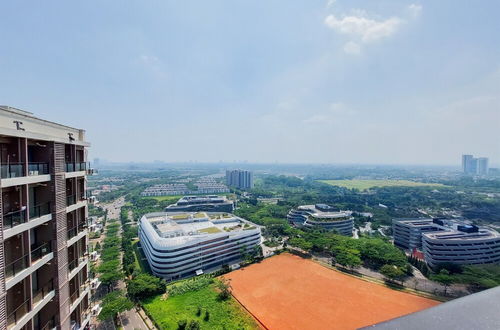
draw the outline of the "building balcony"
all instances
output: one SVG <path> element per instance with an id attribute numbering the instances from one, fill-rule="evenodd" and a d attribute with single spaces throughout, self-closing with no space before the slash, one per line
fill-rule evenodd
<path id="1" fill-rule="evenodd" d="M 68 263 L 68 272 L 69 270 L 68 280 L 70 280 L 84 268 L 88 263 L 88 258 L 84 257 L 80 257 Z"/>
<path id="2" fill-rule="evenodd" d="M 51 206 L 50 202 L 46 202 L 29 208 L 29 222 L 26 210 L 27 209 L 23 209 L 8 213 L 3 216 L 4 221 L 3 225 L 4 233 L 4 240 L 47 222 L 52 219 L 51 210 Z"/>
<path id="3" fill-rule="evenodd" d="M 41 330 L 53 330 L 57 329 L 55 321 L 55 319 L 49 319 L 44 325 L 39 328 Z"/>
<path id="4" fill-rule="evenodd" d="M 49 163 L 11 163 L 9 164 L 2 164 L 0 168 L 0 176 L 2 180 L 2 186 L 3 188 L 12 186 L 50 181 L 49 167 Z"/>
<path id="5" fill-rule="evenodd" d="M 85 283 L 80 286 L 76 291 L 70 294 L 70 313 L 72 313 L 76 308 L 90 292 L 90 288 L 88 284 L 89 283 Z"/>
<path id="6" fill-rule="evenodd" d="M 31 252 L 5 265 L 6 290 L 10 288 L 21 281 L 36 270 L 43 266 L 45 264 L 51 259 L 53 258 L 53 255 L 51 247 L 51 242 L 49 241 L 34 247 L 32 246 Z"/>
<path id="7" fill-rule="evenodd" d="M 28 314 L 31 310 L 31 299 L 29 298 L 22 303 L 13 311 L 9 314 L 7 316 L 7 329 L 12 330 L 16 328 L 18 327 L 16 326 L 21 326 L 22 322 L 26 320 Z"/>
<path id="8" fill-rule="evenodd" d="M 0 175 L 2 179 L 6 179 L 20 177 L 25 176 L 24 163 L 10 163 L 8 164 L 2 164 L 0 168 Z"/>
<path id="9" fill-rule="evenodd" d="M 50 293 L 54 291 L 53 278 L 46 283 L 46 284 L 42 286 L 37 290 L 33 292 L 32 300 L 33 302 L 33 306 L 35 307 L 47 297 Z"/>
<path id="10" fill-rule="evenodd" d="M 53 284 L 53 280 L 51 280 L 33 292 L 33 296 L 24 302 L 7 316 L 7 330 L 21 330 L 36 314 L 40 312 L 47 303 L 54 298 L 55 292 Z M 40 329 L 54 329 L 54 323 L 49 322 Z"/>
<path id="11" fill-rule="evenodd" d="M 49 164 L 47 163 L 28 163 L 28 176 L 46 175 L 49 174 Z"/>
<path id="12" fill-rule="evenodd" d="M 41 217 L 45 215 L 47 215 L 51 213 L 51 203 L 49 202 L 45 202 L 47 203 L 43 203 L 33 206 L 31 206 L 29 210 L 29 216 L 30 220 Z"/>
<path id="13" fill-rule="evenodd" d="M 76 242 L 80 240 L 82 238 L 87 235 L 86 224 L 80 224 L 72 228 L 67 231 L 67 245 L 68 247 L 72 245 Z"/>
<path id="14" fill-rule="evenodd" d="M 66 172 L 75 172 L 86 171 L 87 169 L 87 163 L 85 162 L 70 162 L 66 163 Z"/>
<path id="15" fill-rule="evenodd" d="M 27 216 L 26 207 L 23 208 L 18 210 L 17 210 L 9 212 L 3 215 L 3 229 L 6 230 L 27 222 Z"/>

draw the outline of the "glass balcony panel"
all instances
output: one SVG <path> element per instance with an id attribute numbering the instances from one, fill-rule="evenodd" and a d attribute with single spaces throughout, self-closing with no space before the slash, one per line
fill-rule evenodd
<path id="1" fill-rule="evenodd" d="M 0 168 L 1 179 L 2 178 L 12 178 L 25 176 L 24 168 L 24 164 L 20 163 L 12 163 L 8 164 L 2 164 Z"/>

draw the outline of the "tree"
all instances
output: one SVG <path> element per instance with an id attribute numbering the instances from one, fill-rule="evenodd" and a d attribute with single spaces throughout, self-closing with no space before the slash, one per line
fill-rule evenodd
<path id="1" fill-rule="evenodd" d="M 99 315 L 99 319 L 103 321 L 112 318 L 116 325 L 116 323 L 118 314 L 131 309 L 134 305 L 126 296 L 125 298 L 124 292 L 120 290 L 114 291 L 108 294 L 103 298 L 102 303 L 102 309 Z"/>
<path id="2" fill-rule="evenodd" d="M 187 326 L 186 329 L 189 330 L 198 330 L 200 329 L 200 325 L 198 321 L 196 320 L 191 320 Z"/>
<path id="3" fill-rule="evenodd" d="M 204 321 L 209 321 L 210 317 L 210 314 L 208 310 L 206 310 L 204 318 Z"/>
<path id="4" fill-rule="evenodd" d="M 230 284 L 230 281 L 224 278 L 220 278 L 216 283 L 217 287 L 220 291 L 218 297 L 219 295 L 219 299 L 223 300 L 227 300 L 231 295 L 231 292 L 232 288 Z"/>
<path id="5" fill-rule="evenodd" d="M 187 328 L 188 322 L 187 320 L 183 319 L 184 320 L 179 320 L 177 323 L 178 325 L 177 329 L 180 330 L 185 330 Z"/>
<path id="6" fill-rule="evenodd" d="M 165 282 L 161 279 L 151 275 L 144 273 L 142 273 L 137 276 L 128 282 L 127 287 L 127 292 L 130 297 L 135 300 L 139 300 L 144 298 L 164 292 L 166 287 Z"/>
<path id="7" fill-rule="evenodd" d="M 385 264 L 387 265 L 383 265 L 380 269 L 380 273 L 390 281 L 401 280 L 405 277 L 405 272 L 398 267 L 394 265 Z"/>
<path id="8" fill-rule="evenodd" d="M 335 262 L 339 264 L 344 267 L 346 267 L 352 270 L 354 268 L 359 267 L 362 263 L 362 262 L 359 256 L 360 252 L 359 251 L 354 249 L 339 248 L 334 252 L 335 256 Z"/>
<path id="9" fill-rule="evenodd" d="M 431 276 L 431 280 L 435 281 L 443 285 L 444 287 L 444 295 L 446 295 L 448 286 L 453 283 L 453 277 L 451 276 L 449 271 L 443 268 L 444 269 L 441 269 L 439 273 Z"/>

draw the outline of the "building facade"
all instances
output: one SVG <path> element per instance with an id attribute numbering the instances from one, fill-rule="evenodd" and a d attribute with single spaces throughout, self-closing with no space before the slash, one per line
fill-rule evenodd
<path id="1" fill-rule="evenodd" d="M 479 264 L 500 263 L 500 235 L 498 232 L 484 228 L 479 228 L 475 226 L 465 225 L 459 225 L 453 230 L 430 233 L 424 233 L 422 236 L 422 241 L 424 256 L 427 263 L 432 269 L 442 263 L 465 264 Z"/>
<path id="2" fill-rule="evenodd" d="M 423 251 L 424 259 L 431 268 L 434 268 L 441 263 L 468 264 L 500 263 L 500 234 L 492 230 L 471 225 L 461 221 L 436 218 L 423 218 L 421 219 L 393 219 L 393 226 L 394 244 L 399 247 L 410 250 L 419 249 Z"/>
<path id="3" fill-rule="evenodd" d="M 304 205 L 292 210 L 288 213 L 287 218 L 290 224 L 297 227 L 304 226 L 309 227 L 318 226 L 328 230 L 337 230 L 341 235 L 352 236 L 353 231 L 354 219 L 352 216 L 352 211 L 345 211 L 337 210 L 325 204 L 316 204 L 314 205 Z"/>
<path id="4" fill-rule="evenodd" d="M 474 158 L 474 155 L 462 155 L 462 170 L 464 174 L 475 175 L 487 175 L 489 171 L 488 158 L 484 157 Z"/>
<path id="5" fill-rule="evenodd" d="M 229 186 L 244 190 L 247 189 L 251 189 L 254 187 L 253 174 L 252 172 L 244 170 L 226 170 L 226 184 Z"/>
<path id="6" fill-rule="evenodd" d="M 203 196 L 185 196 L 178 200 L 179 201 L 175 204 L 170 205 L 165 208 L 165 212 L 196 212 L 200 211 L 211 212 L 226 212 L 231 213 L 234 209 L 234 203 L 232 200 L 228 200 L 225 196 L 210 195 L 206 196 L 202 195 Z"/>
<path id="7" fill-rule="evenodd" d="M 90 316 L 89 260 L 88 255 L 86 176 L 91 171 L 86 164 L 86 149 L 89 145 L 85 140 L 84 131 L 34 117 L 31 113 L 5 106 L 0 106 L 0 152 L 1 170 L 0 189 L 1 193 L 0 206 L 0 329 L 68 329 L 88 327 Z"/>
<path id="8" fill-rule="evenodd" d="M 189 277 L 216 270 L 222 267 L 240 261 L 245 254 L 254 251 L 261 243 L 261 232 L 259 227 L 243 219 L 227 213 L 208 213 L 204 212 L 192 213 L 172 213 L 161 212 L 146 214 L 140 219 L 139 232 L 140 243 L 153 273 L 157 276 L 169 280 Z"/>
<path id="9" fill-rule="evenodd" d="M 402 248 L 411 250 L 416 249 L 422 249 L 422 234 L 428 232 L 433 232 L 445 230 L 435 223 L 434 219 L 430 218 L 416 218 L 412 219 L 392 219 L 392 225 L 394 241 L 394 245 Z"/>

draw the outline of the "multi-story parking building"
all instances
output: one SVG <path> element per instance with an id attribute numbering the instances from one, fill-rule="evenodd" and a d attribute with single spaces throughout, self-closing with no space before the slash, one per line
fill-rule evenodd
<path id="1" fill-rule="evenodd" d="M 209 195 L 207 196 L 185 196 L 178 200 L 179 201 L 175 204 L 170 205 L 165 208 L 165 212 L 195 212 L 199 211 L 216 212 L 227 212 L 231 213 L 234 209 L 234 203 L 232 200 L 228 200 L 225 196 Z"/>
<path id="2" fill-rule="evenodd" d="M 304 226 L 308 227 L 319 226 L 327 230 L 335 230 L 343 235 L 352 236 L 353 230 L 354 219 L 352 216 L 352 211 L 345 211 L 337 210 L 330 206 L 325 204 L 316 204 L 314 205 L 304 205 L 290 211 L 287 216 L 289 223 L 295 226 Z"/>
<path id="3" fill-rule="evenodd" d="M 174 213 L 159 212 L 144 215 L 140 220 L 139 231 L 140 242 L 152 271 L 155 275 L 170 280 L 188 277 L 215 270 L 221 267 L 241 260 L 243 255 L 252 251 L 259 246 L 261 239 L 260 227 L 234 215 L 225 213 L 208 213 L 204 212 L 192 213 Z"/>
<path id="4" fill-rule="evenodd" d="M 496 231 L 469 225 L 457 225 L 452 229 L 445 231 L 423 233 L 422 238 L 423 251 L 426 262 L 432 269 L 441 263 L 468 264 L 477 264 L 500 263 L 500 234 Z"/>
<path id="5" fill-rule="evenodd" d="M 422 249 L 425 260 L 430 267 L 434 267 L 441 263 L 470 264 L 496 263 L 500 262 L 500 234 L 492 230 L 471 225 L 461 221 L 442 219 L 423 218 L 421 219 L 393 219 L 393 226 L 394 244 L 405 249 Z"/>
<path id="6" fill-rule="evenodd" d="M 0 106 L 0 158 L 1 164 L 0 197 L 0 329 L 78 329 L 87 327 L 90 319 L 89 304 L 90 297 L 86 221 L 87 216 L 86 177 L 90 170 L 86 164 L 86 149 L 89 145 L 85 140 L 84 131 L 34 117 L 31 113 L 9 107 Z"/>

